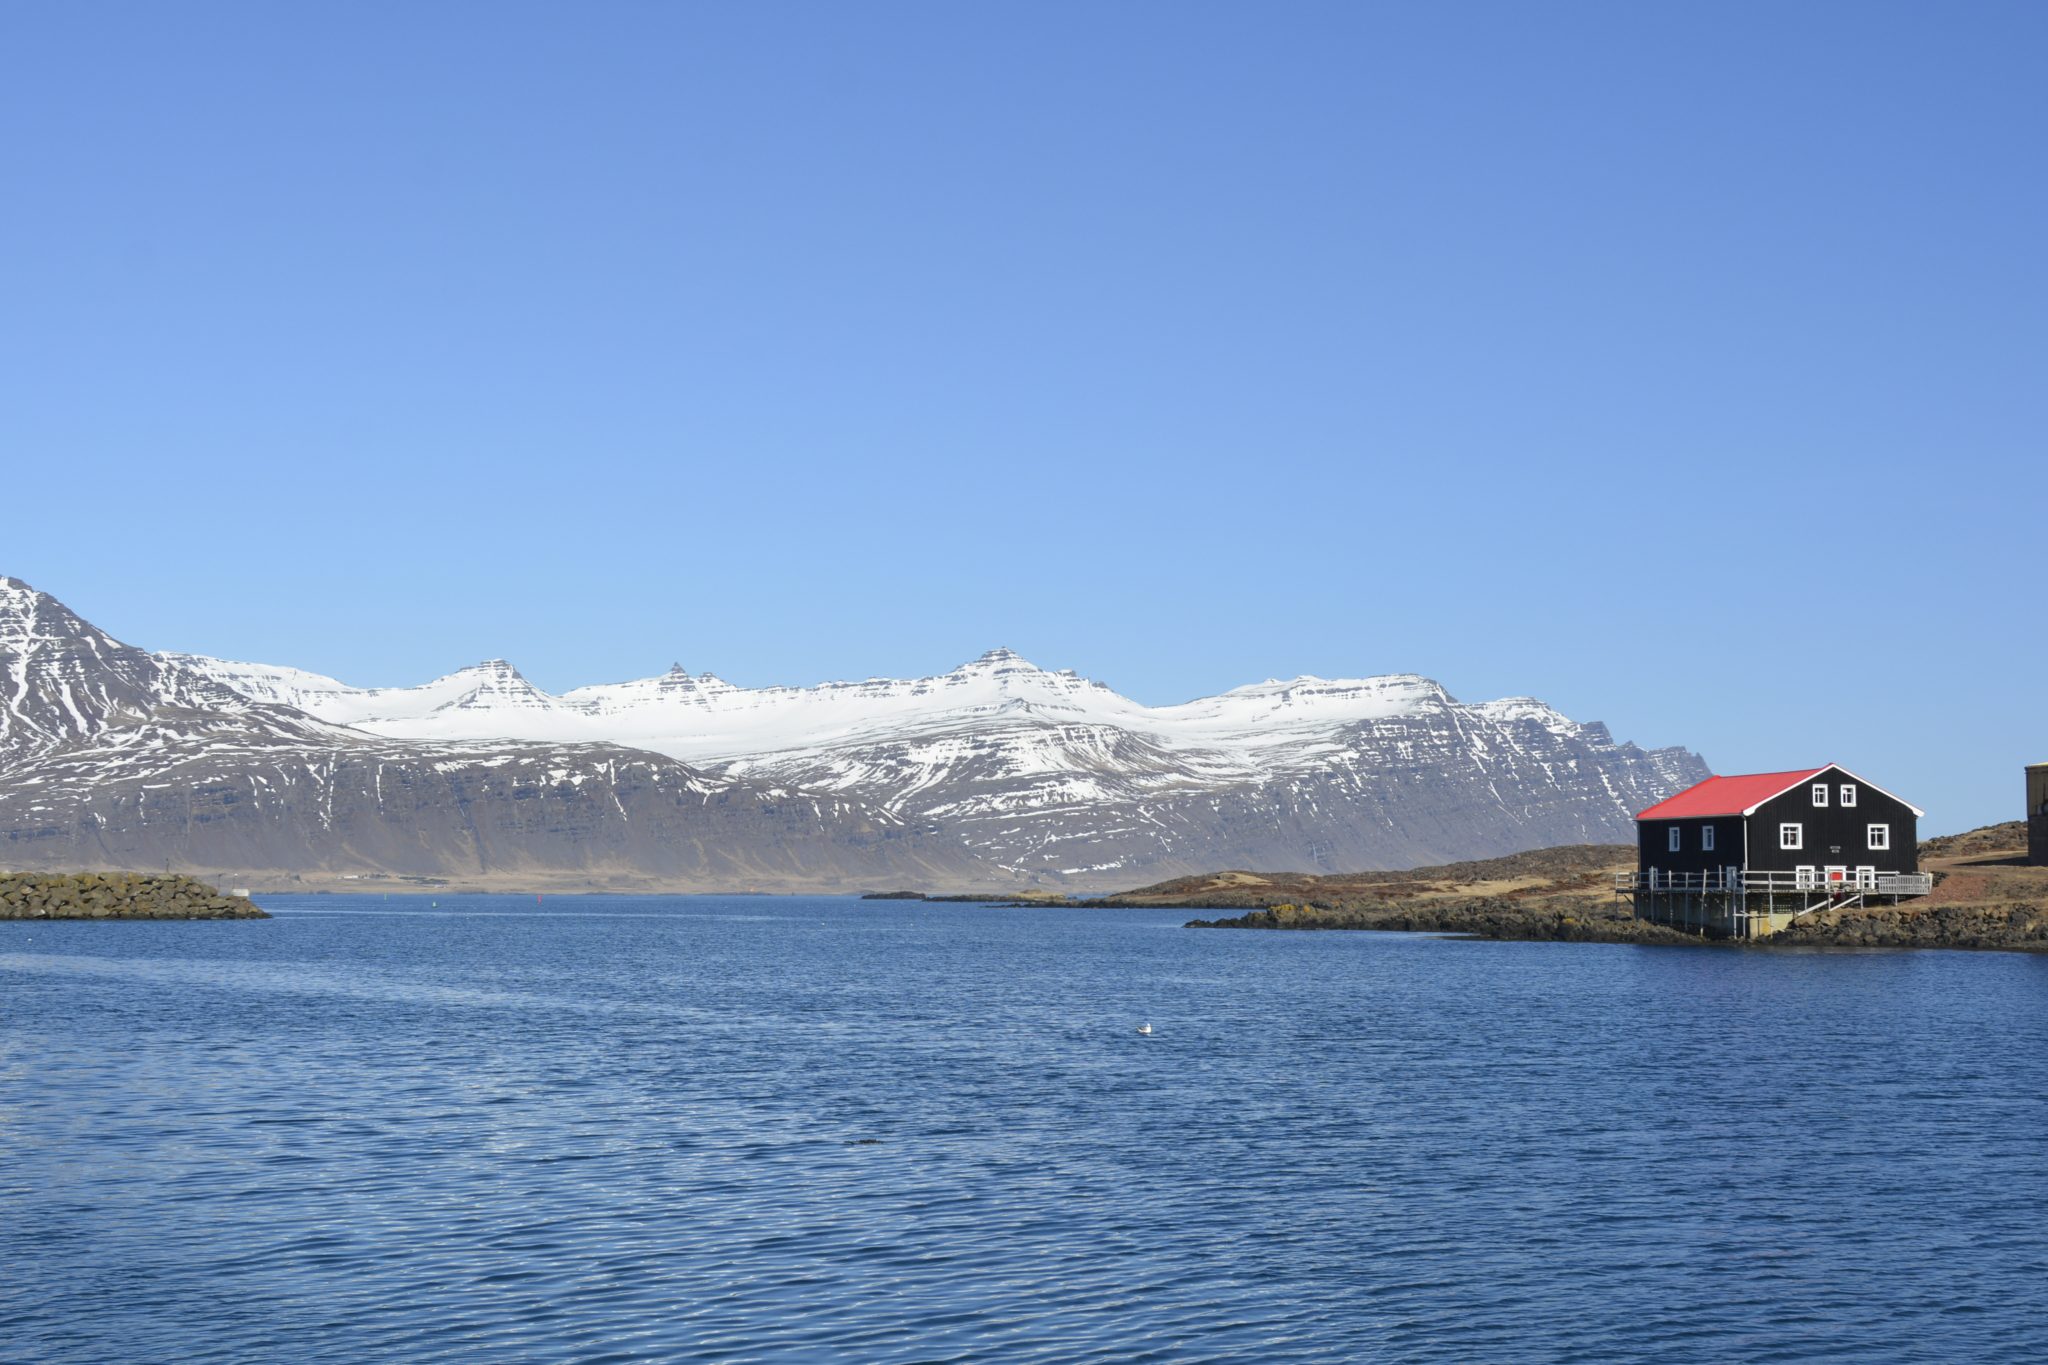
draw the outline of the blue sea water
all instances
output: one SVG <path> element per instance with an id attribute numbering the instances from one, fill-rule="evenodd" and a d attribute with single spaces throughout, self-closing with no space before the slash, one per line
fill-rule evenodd
<path id="1" fill-rule="evenodd" d="M 1995 953 L 1783 953 L 1450 941 L 1421 935 L 1183 932 L 1178 914 L 758 898 L 267 897 L 268 923 L 0 923 L 0 1359 L 29 1361 L 2048 1360 L 2048 959 Z"/>

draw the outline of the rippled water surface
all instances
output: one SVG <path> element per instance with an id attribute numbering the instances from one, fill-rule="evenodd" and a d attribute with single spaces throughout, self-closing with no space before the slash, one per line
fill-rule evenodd
<path id="1" fill-rule="evenodd" d="M 1179 915 L 753 898 L 321 898 L 268 898 L 264 923 L 0 925 L 0 1358 L 42 1361 L 685 1360 L 1992 1360 L 2048 1357 L 2048 958 L 1938 953 L 1784 954 L 1447 941 L 1413 935 L 1182 932 Z"/>

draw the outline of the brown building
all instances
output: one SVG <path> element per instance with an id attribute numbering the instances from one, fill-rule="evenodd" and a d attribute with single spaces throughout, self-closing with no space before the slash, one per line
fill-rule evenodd
<path id="1" fill-rule="evenodd" d="M 2048 866 L 2048 763 L 2029 765 L 2026 772 L 2029 861 L 2034 864 Z"/>

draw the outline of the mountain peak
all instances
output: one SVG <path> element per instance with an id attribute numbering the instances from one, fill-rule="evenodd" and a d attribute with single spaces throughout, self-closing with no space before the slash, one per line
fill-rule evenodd
<path id="1" fill-rule="evenodd" d="M 1570 719 L 1549 704 L 1531 696 L 1513 696 L 1479 704 L 1473 709 L 1495 720 L 1509 723 L 1534 722 L 1559 734 L 1578 731 L 1587 727 Z"/>
<path id="2" fill-rule="evenodd" d="M 0 576 L 0 636 L 19 648 L 26 648 L 39 640 L 44 642 L 65 641 L 75 645 L 84 643 L 97 652 L 121 647 L 118 642 L 79 617 L 57 599 L 16 578 Z"/>
<path id="3" fill-rule="evenodd" d="M 506 659 L 489 659 L 457 673 L 454 678 L 468 689 L 439 709 L 454 712 L 485 711 L 508 708 L 543 711 L 553 708 L 554 699 L 533 685 Z"/>
<path id="4" fill-rule="evenodd" d="M 63 611 L 61 604 L 24 581 L 13 577 L 0 576 L 0 613 L 11 616 L 24 615 L 40 606 L 55 607 Z"/>
<path id="5" fill-rule="evenodd" d="M 242 719 L 249 699 L 209 677 L 123 643 L 76 615 L 63 603 L 16 578 L 0 576 L 0 668 L 10 679 L 8 694 L 0 698 L 0 756 L 22 756 L 96 738 L 115 728 L 132 729 L 136 724 L 166 711 L 208 710 Z"/>
<path id="6" fill-rule="evenodd" d="M 1041 671 L 1017 652 L 1006 647 L 999 647 L 991 649 L 960 667 L 954 672 L 983 672 L 1008 669 L 1015 669 L 1034 672 Z"/>
<path id="7" fill-rule="evenodd" d="M 1424 676 L 1410 673 L 1381 675 L 1363 678 L 1328 678 L 1307 674 L 1284 679 L 1269 678 L 1259 683 L 1245 685 L 1222 694 L 1227 697 L 1275 696 L 1304 699 L 1358 697 L 1371 697 L 1400 701 L 1456 703 L 1454 699 L 1441 684 Z"/>
<path id="8" fill-rule="evenodd" d="M 491 658 L 463 667 L 434 680 L 428 687 L 457 683 L 473 685 L 512 684 L 526 684 L 524 677 L 507 659 Z"/>

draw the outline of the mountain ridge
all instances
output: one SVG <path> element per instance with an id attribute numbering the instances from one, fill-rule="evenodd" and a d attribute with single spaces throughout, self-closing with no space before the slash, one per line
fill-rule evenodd
<path id="1" fill-rule="evenodd" d="M 1635 810 L 1707 774 L 1703 761 L 1681 748 L 1643 750 L 1527 696 L 1466 705 L 1422 674 L 1268 680 L 1167 707 L 1147 707 L 1069 669 L 1049 671 L 1002 647 L 932 677 L 749 689 L 676 667 L 652 677 L 546 693 L 504 659 L 489 659 L 410 688 L 360 688 L 292 667 L 141 650 L 114 640 L 18 580 L 0 579 L 0 678 L 10 682 L 0 724 L 0 848 L 42 848 L 20 826 L 52 830 L 50 802 L 66 804 L 66 846 L 131 860 L 212 850 L 335 871 L 351 864 L 407 870 L 595 867 L 598 853 L 623 877 L 743 875 L 789 889 L 866 889 L 878 884 L 1085 891 L 1222 865 L 1367 870 L 1619 837 Z M 147 792 L 182 782 L 235 796 L 195 825 L 167 819 Z M 397 839 L 384 781 L 395 773 L 417 836 Z M 698 831 L 704 811 L 715 798 L 727 812 L 715 830 Z M 548 809 L 555 820 L 535 826 L 520 809 Z M 351 812 L 346 829 L 322 822 L 334 808 Z M 695 862 L 675 856 L 675 841 L 698 849 Z"/>

